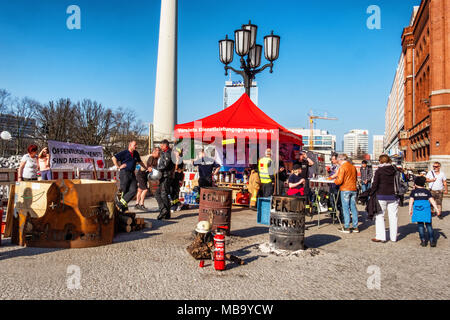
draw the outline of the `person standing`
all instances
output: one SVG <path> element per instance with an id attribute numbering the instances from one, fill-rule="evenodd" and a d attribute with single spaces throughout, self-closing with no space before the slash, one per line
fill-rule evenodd
<path id="1" fill-rule="evenodd" d="M 119 169 L 120 189 L 121 195 L 118 201 L 118 205 L 122 211 L 126 211 L 128 208 L 128 203 L 136 196 L 137 190 L 137 181 L 135 173 L 136 165 L 137 163 L 146 170 L 148 169 L 141 160 L 139 153 L 136 151 L 137 145 L 137 141 L 131 141 L 128 146 L 128 149 L 120 152 L 113 156 L 112 160 L 115 166 Z"/>
<path id="2" fill-rule="evenodd" d="M 375 217 L 376 237 L 371 240 L 374 242 L 386 242 L 385 215 L 388 212 L 389 222 L 390 239 L 393 243 L 397 241 L 398 209 L 400 203 L 395 191 L 395 177 L 398 170 L 392 163 L 392 161 L 389 156 L 384 154 L 379 157 L 380 166 L 379 164 L 378 168 L 375 173 L 370 196 L 376 196 L 382 210 L 382 213 L 377 214 Z"/>
<path id="3" fill-rule="evenodd" d="M 248 189 L 251 195 L 250 204 L 250 208 L 258 206 L 257 205 L 257 199 L 259 191 L 261 187 L 261 182 L 259 177 L 257 165 L 253 164 L 251 167 L 251 171 L 249 179 Z"/>
<path id="4" fill-rule="evenodd" d="M 337 177 L 335 181 L 335 184 L 340 186 L 341 200 L 342 209 L 344 217 L 344 228 L 339 230 L 340 232 L 347 233 L 356 232 L 354 233 L 359 233 L 358 222 L 358 211 L 356 206 L 357 188 L 357 171 L 354 165 L 350 163 L 347 154 L 341 154 L 337 156 L 337 160 L 340 166 L 339 168 Z M 351 210 L 353 227 L 350 229 L 350 212 Z"/>
<path id="5" fill-rule="evenodd" d="M 194 162 L 194 166 L 198 167 L 199 177 L 199 187 L 202 188 L 213 187 L 213 176 L 219 172 L 221 166 L 213 159 L 206 156 L 204 150 L 201 150 L 198 155 Z"/>
<path id="6" fill-rule="evenodd" d="M 171 201 L 171 212 L 177 211 L 181 210 L 181 204 L 179 198 L 180 189 L 183 184 L 184 178 L 184 172 L 183 153 L 182 149 L 178 148 L 174 148 L 175 160 L 175 165 L 173 178 L 171 182 L 171 191 L 170 195 Z"/>
<path id="7" fill-rule="evenodd" d="M 52 180 L 52 172 L 50 168 L 50 156 L 49 152 L 48 147 L 44 147 L 46 148 L 42 149 L 38 156 L 38 160 L 39 170 L 41 174 L 41 179 L 45 181 L 50 180 Z"/>
<path id="8" fill-rule="evenodd" d="M 35 145 L 29 145 L 27 149 L 27 153 L 22 157 L 18 171 L 18 181 L 36 181 L 37 179 L 38 164 L 37 153 L 38 147 Z"/>
<path id="9" fill-rule="evenodd" d="M 152 152 L 146 163 L 147 169 L 145 169 L 142 167 L 139 169 L 136 175 L 138 189 L 136 198 L 136 202 L 135 208 L 141 210 L 146 210 L 145 203 L 145 199 L 149 189 L 148 182 L 148 173 L 152 171 L 154 167 L 156 167 L 159 156 L 160 149 L 157 146 Z"/>
<path id="10" fill-rule="evenodd" d="M 442 220 L 442 205 L 443 197 L 444 193 L 448 195 L 448 189 L 445 173 L 440 171 L 442 165 L 438 162 L 433 163 L 433 170 L 429 171 L 426 176 L 426 180 L 429 184 L 429 188 L 433 197 L 435 200 L 439 209 L 438 217 Z"/>
<path id="11" fill-rule="evenodd" d="M 170 196 L 171 200 L 171 212 L 177 210 L 177 211 L 181 210 L 181 205 L 182 205 L 179 199 L 179 195 L 182 184 L 183 186 L 184 176 L 185 178 L 184 171 L 184 165 L 182 161 L 181 163 L 176 165 L 174 175 L 171 184 L 171 192 Z"/>
<path id="12" fill-rule="evenodd" d="M 373 175 L 372 168 L 368 166 L 368 162 L 365 160 L 363 160 L 362 163 L 360 170 L 361 188 L 361 192 L 363 193 L 369 189 L 370 189 Z"/>
<path id="13" fill-rule="evenodd" d="M 440 215 L 440 209 L 439 209 L 435 200 L 429 190 L 425 189 L 426 179 L 425 177 L 417 177 L 415 180 L 415 190 L 411 191 L 409 206 L 409 213 L 412 218 L 412 223 L 416 222 L 418 226 L 418 229 L 422 247 L 426 247 L 427 243 L 425 235 L 425 226 L 428 232 L 428 236 L 430 243 L 430 247 L 436 247 L 436 240 L 434 235 L 434 231 L 432 227 L 432 223 L 431 210 L 430 203 Z"/>
<path id="14" fill-rule="evenodd" d="M 294 162 L 294 165 L 298 163 L 301 167 L 301 177 L 306 180 L 305 181 L 305 188 L 304 186 L 305 191 L 304 191 L 306 196 L 310 197 L 310 193 L 309 172 L 309 168 L 313 166 L 314 165 L 314 161 L 310 159 L 305 151 L 301 151 L 299 154 L 299 159 Z"/>
<path id="15" fill-rule="evenodd" d="M 342 210 L 341 201 L 338 201 L 339 195 L 339 186 L 334 183 L 332 183 L 329 187 L 329 191 L 331 195 L 330 200 L 331 198 L 331 204 L 334 211 L 336 207 L 341 217 L 342 218 L 343 218 L 342 214 Z M 339 166 L 338 159 L 337 161 L 338 154 L 334 153 L 331 156 L 331 167 L 329 173 L 329 179 L 334 180 L 336 179 L 338 175 Z"/>
<path id="16" fill-rule="evenodd" d="M 286 194 L 285 187 L 285 183 L 288 179 L 288 174 L 285 165 L 283 161 L 280 161 L 279 164 L 279 170 L 277 178 L 278 183 L 277 185 L 278 195 L 280 195 L 282 196 Z"/>
<path id="17" fill-rule="evenodd" d="M 258 170 L 259 176 L 261 183 L 261 187 L 260 191 L 262 197 L 267 198 L 272 196 L 274 191 L 274 172 L 273 163 L 271 157 L 271 150 L 269 147 L 265 152 L 265 156 L 258 160 Z"/>
<path id="18" fill-rule="evenodd" d="M 171 207 L 170 195 L 171 189 L 171 182 L 175 166 L 172 160 L 172 151 L 169 145 L 169 141 L 165 139 L 161 143 L 160 147 L 161 149 L 161 153 L 160 158 L 158 162 L 157 168 L 161 173 L 161 177 L 159 181 L 159 185 L 155 195 L 158 204 L 159 210 L 158 220 L 166 219 L 170 219 L 171 215 L 170 207 Z"/>

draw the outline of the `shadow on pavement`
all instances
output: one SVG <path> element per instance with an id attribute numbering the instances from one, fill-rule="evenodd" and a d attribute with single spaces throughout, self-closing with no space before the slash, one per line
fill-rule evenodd
<path id="1" fill-rule="evenodd" d="M 442 215 L 443 218 L 448 217 L 446 216 L 450 215 L 450 211 L 442 211 L 441 215 Z"/>
<path id="2" fill-rule="evenodd" d="M 418 228 L 416 223 L 409 223 L 409 224 L 398 227 L 398 232 L 399 234 L 397 238 L 397 241 L 400 241 L 407 237 L 410 233 L 411 234 L 417 233 L 418 236 Z"/>
<path id="3" fill-rule="evenodd" d="M 34 259 L 33 255 L 34 256 L 41 254 L 51 253 L 57 251 L 66 250 L 68 249 L 58 248 L 47 248 L 25 247 L 21 247 L 10 243 L 10 241 L 6 241 L 5 239 L 2 239 L 2 247 L 8 247 L 13 246 L 19 248 L 11 251 L 1 252 L 0 253 L 0 261 L 13 258 L 20 258 L 20 257 L 24 258 L 29 257 L 30 259 Z"/>
<path id="4" fill-rule="evenodd" d="M 375 224 L 375 221 L 368 219 L 367 214 L 366 214 L 361 221 L 362 221 L 362 224 L 359 225 L 358 228 L 360 232 L 361 232 L 369 228 Z"/>
<path id="5" fill-rule="evenodd" d="M 397 241 L 399 241 L 405 238 L 410 234 L 417 234 L 417 241 L 419 241 L 419 235 L 417 223 L 410 223 L 407 225 L 405 225 L 398 228 L 398 231 L 399 235 Z M 442 233 L 442 229 L 436 228 L 433 227 L 435 239 L 438 240 L 442 237 L 446 239 L 447 239 L 447 235 L 443 232 Z"/>
<path id="6" fill-rule="evenodd" d="M 179 220 L 185 218 L 193 217 L 194 216 L 198 216 L 198 212 L 193 212 L 195 213 L 185 213 L 180 215 L 173 218 L 173 220 Z M 170 214 L 173 216 L 175 213 Z"/>
<path id="7" fill-rule="evenodd" d="M 342 238 L 334 235 L 322 234 L 315 234 L 317 235 L 312 235 L 305 238 L 305 245 L 309 248 L 319 248 L 321 247 L 337 241 L 341 239 Z"/>
<path id="8" fill-rule="evenodd" d="M 176 221 L 172 221 L 176 219 L 171 218 L 173 219 L 165 220 L 149 219 L 145 219 L 146 222 L 151 222 L 152 224 L 152 228 L 148 230 L 157 230 L 162 227 L 169 225 L 171 225 L 177 223 Z"/>
<path id="9" fill-rule="evenodd" d="M 232 206 L 232 213 L 238 213 L 244 211 L 255 211 L 255 212 L 258 210 L 252 210 L 248 207 L 238 207 L 234 206 L 233 208 Z"/>
<path id="10" fill-rule="evenodd" d="M 116 234 L 113 240 L 113 244 L 139 240 L 145 239 L 158 235 L 162 234 L 160 233 L 148 233 L 146 232 L 156 230 L 152 227 L 151 229 L 145 229 L 138 231 L 128 232 L 130 233 L 123 232 Z"/>
<path id="11" fill-rule="evenodd" d="M 246 263 L 244 264 L 248 264 L 259 259 L 260 258 L 264 258 L 267 256 L 264 256 L 258 255 L 246 258 L 244 257 L 252 252 L 252 251 L 248 249 L 254 248 L 253 249 L 257 247 L 258 246 L 254 244 L 240 249 L 239 250 L 235 250 L 227 253 L 231 254 L 241 259 Z M 228 261 L 227 264 L 227 269 L 231 269 L 242 266 L 230 261 Z"/>
<path id="12" fill-rule="evenodd" d="M 231 231 L 231 235 L 234 236 L 242 238 L 245 238 L 254 236 L 267 233 L 269 232 L 269 227 L 252 227 L 247 229 L 235 230 Z"/>

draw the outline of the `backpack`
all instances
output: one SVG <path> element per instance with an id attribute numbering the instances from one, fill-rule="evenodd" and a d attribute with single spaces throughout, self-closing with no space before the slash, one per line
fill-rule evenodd
<path id="1" fill-rule="evenodd" d="M 409 185 L 404 181 L 402 177 L 402 173 L 394 166 L 394 167 L 396 171 L 394 181 L 394 187 L 395 193 L 398 197 L 407 193 L 409 189 Z"/>

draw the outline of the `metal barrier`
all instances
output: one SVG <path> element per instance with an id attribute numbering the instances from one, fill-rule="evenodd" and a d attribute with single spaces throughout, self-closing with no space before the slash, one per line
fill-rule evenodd
<path id="1" fill-rule="evenodd" d="M 52 173 L 52 176 L 53 180 L 64 179 L 75 179 L 75 171 L 72 169 L 51 169 Z"/>
<path id="2" fill-rule="evenodd" d="M 17 169 L 0 168 L 0 202 L 4 199 L 8 200 L 9 194 L 9 186 L 17 182 L 18 180 L 18 174 Z M 94 179 L 94 175 L 93 171 L 86 170 L 80 171 L 78 175 L 75 169 L 52 169 L 52 180 L 65 179 L 85 179 L 92 180 Z M 119 176 L 116 170 L 101 169 L 97 171 L 97 179 L 107 181 L 114 181 L 119 182 Z"/>
<path id="3" fill-rule="evenodd" d="M 9 196 L 9 186 L 17 181 L 17 170 L 15 169 L 2 169 L 4 168 L 0 169 L 0 201 L 2 201 L 5 199 L 7 200 Z"/>

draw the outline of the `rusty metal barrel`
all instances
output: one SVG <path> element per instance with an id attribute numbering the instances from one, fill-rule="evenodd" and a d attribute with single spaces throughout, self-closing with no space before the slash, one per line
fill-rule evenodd
<path id="1" fill-rule="evenodd" d="M 306 210 L 307 200 L 306 196 L 299 197 L 281 196 L 273 196 L 271 203 L 270 228 L 269 227 L 270 242 L 274 247 L 275 249 L 296 251 L 305 249 L 304 243 Z"/>
<path id="2" fill-rule="evenodd" d="M 217 227 L 222 226 L 228 227 L 226 234 L 230 236 L 231 228 L 231 220 L 232 198 L 232 190 L 223 188 L 201 188 L 200 194 L 199 217 L 199 221 L 209 221 L 212 227 L 212 231 L 217 230 Z"/>

